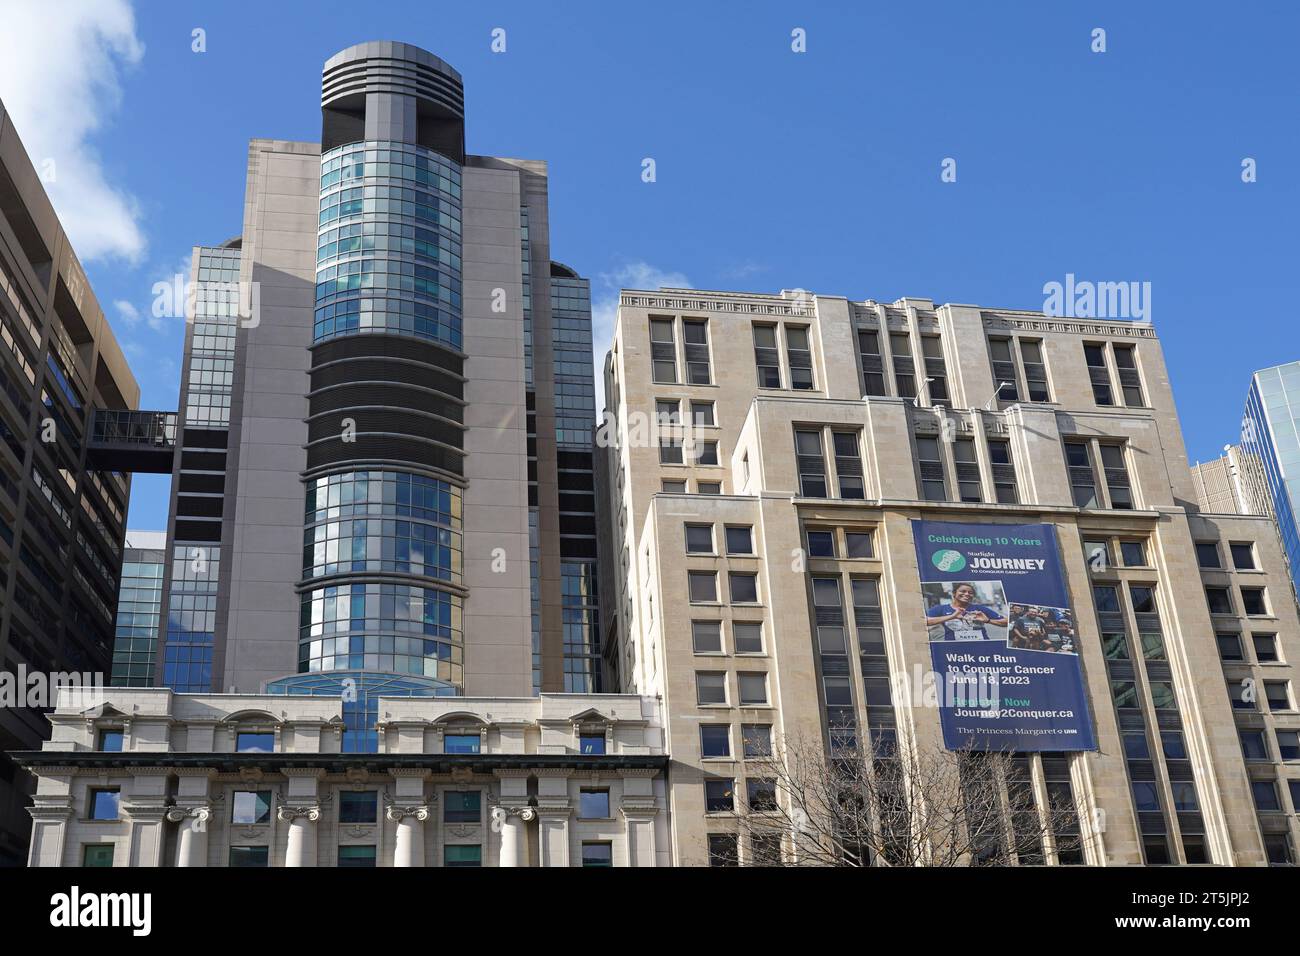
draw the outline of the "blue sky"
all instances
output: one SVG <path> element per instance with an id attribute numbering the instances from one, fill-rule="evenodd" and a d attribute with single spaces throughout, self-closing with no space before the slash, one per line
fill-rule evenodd
<path id="1" fill-rule="evenodd" d="M 153 284 L 178 272 L 193 243 L 217 243 L 240 232 L 247 141 L 253 137 L 317 140 L 320 65 L 333 51 L 367 39 L 400 39 L 426 47 L 465 76 L 470 152 L 546 159 L 550 163 L 552 254 L 590 277 L 603 322 L 616 287 L 666 283 L 763 292 L 791 288 L 889 301 L 904 294 L 988 306 L 1041 309 L 1044 284 L 1072 273 L 1084 280 L 1151 282 L 1152 318 L 1163 343 L 1191 457 L 1205 460 L 1236 435 L 1250 371 L 1300 357 L 1292 339 L 1296 294 L 1297 124 L 1296 7 L 1284 3 L 1162 4 L 1005 2 L 904 4 L 741 2 L 716 3 L 166 2 L 10 0 L 19 8 L 0 47 L 0 89 L 36 162 L 56 160 L 51 192 L 141 382 L 145 407 L 175 408 L 182 332 L 176 320 L 149 321 Z M 137 478 L 130 526 L 161 529 L 166 517 L 166 479 Z M 806 29 L 807 53 L 791 52 L 791 30 Z M 1244 157 L 1256 159 L 1258 182 L 1240 181 Z M 191 30 L 205 29 L 207 52 L 191 52 Z M 957 182 L 940 182 L 941 162 L 957 161 Z M 506 29 L 506 53 L 489 49 L 495 27 Z M 656 160 L 657 182 L 640 180 L 644 157 Z M 1106 53 L 1090 51 L 1095 27 L 1106 29 Z"/>

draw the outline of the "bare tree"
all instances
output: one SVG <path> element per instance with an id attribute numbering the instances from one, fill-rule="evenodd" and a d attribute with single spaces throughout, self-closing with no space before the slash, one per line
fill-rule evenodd
<path id="1" fill-rule="evenodd" d="M 948 866 L 1039 865 L 1051 859 L 1075 859 L 1081 846 L 1079 822 L 1073 800 L 1035 789 L 1028 756 L 979 750 L 913 749 L 900 752 L 890 743 L 867 750 L 858 747 L 856 733 L 832 734 L 838 745 L 828 754 L 823 741 L 781 740 L 770 756 L 747 764 L 746 792 L 734 794 L 738 835 L 748 843 L 744 858 L 746 865 L 823 866 Z"/>

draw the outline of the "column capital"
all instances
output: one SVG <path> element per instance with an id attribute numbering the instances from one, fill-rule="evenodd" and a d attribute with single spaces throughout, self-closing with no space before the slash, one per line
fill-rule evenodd
<path id="1" fill-rule="evenodd" d="M 407 817 L 412 817 L 422 822 L 428 819 L 430 811 L 427 805 L 390 805 L 385 809 L 385 818 L 392 822 L 398 822 Z"/>
<path id="2" fill-rule="evenodd" d="M 304 818 L 312 823 L 320 820 L 321 808 L 317 805 L 312 806 L 281 806 L 277 811 L 277 818 L 283 822 L 292 822 L 297 819 Z"/>
<path id="3" fill-rule="evenodd" d="M 176 806 L 168 809 L 165 815 L 166 819 L 171 822 L 180 822 L 188 818 L 193 818 L 196 824 L 201 825 L 211 818 L 212 814 L 211 807 L 200 805 L 198 806 Z"/>
<path id="4" fill-rule="evenodd" d="M 515 817 L 524 822 L 530 822 L 537 817 L 537 812 L 532 806 L 513 807 L 498 805 L 493 807 L 490 813 L 491 828 L 495 831 L 499 831 L 511 817 Z"/>

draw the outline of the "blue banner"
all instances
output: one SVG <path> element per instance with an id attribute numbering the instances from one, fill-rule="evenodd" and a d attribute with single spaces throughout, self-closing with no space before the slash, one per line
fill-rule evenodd
<path id="1" fill-rule="evenodd" d="M 978 524 L 913 520 L 912 524 L 946 748 L 1031 752 L 1096 750 L 1096 745 L 1079 660 L 1075 619 L 1062 571 L 1054 526 L 1046 524 Z"/>

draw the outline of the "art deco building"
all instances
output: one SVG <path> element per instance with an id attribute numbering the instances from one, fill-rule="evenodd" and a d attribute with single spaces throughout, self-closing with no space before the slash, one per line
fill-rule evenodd
<path id="1" fill-rule="evenodd" d="M 28 687 L 21 675 L 72 675 L 74 679 L 109 671 L 129 486 L 120 453 L 156 426 L 153 436 L 166 441 L 167 420 L 143 419 L 128 411 L 138 404 L 139 388 L 44 189 L 42 177 L 27 154 L 10 117 L 0 103 L 0 672 L 10 679 L 9 693 Z M 36 747 L 50 732 L 39 701 L 6 699 L 0 710 L 0 865 L 15 865 L 25 859 L 29 819 L 24 807 L 34 783 L 3 751 Z"/>
<path id="2" fill-rule="evenodd" d="M 1267 519 L 1200 512 L 1159 341 L 1149 324 L 1051 319 L 1039 314 L 906 298 L 891 304 L 793 292 L 771 295 L 667 289 L 623 292 L 604 380 L 609 423 L 602 456 L 603 612 L 607 660 L 621 690 L 662 698 L 672 767 L 673 863 L 694 865 L 759 859 L 737 818 L 764 788 L 765 754 L 810 739 L 823 751 L 851 744 L 891 761 L 945 749 L 942 711 L 917 687 L 933 666 L 927 616 L 941 621 L 949 606 L 926 609 L 916 521 L 952 521 L 989 531 L 1032 524 L 1052 541 L 1069 608 L 1046 609 L 1044 619 L 1067 638 L 1039 645 L 1044 660 L 1072 659 L 1085 689 L 1080 728 L 1097 749 L 1059 745 L 1015 754 L 1013 769 L 1031 783 L 1034 805 L 1072 811 L 1049 817 L 1071 833 L 1044 833 L 1027 847 L 1012 835 L 989 851 L 1007 862 L 1093 865 L 1286 863 L 1295 861 L 1300 782 L 1293 662 L 1300 658 L 1300 631 L 1282 549 Z M 935 568 L 973 566 L 969 554 L 934 554 Z"/>

